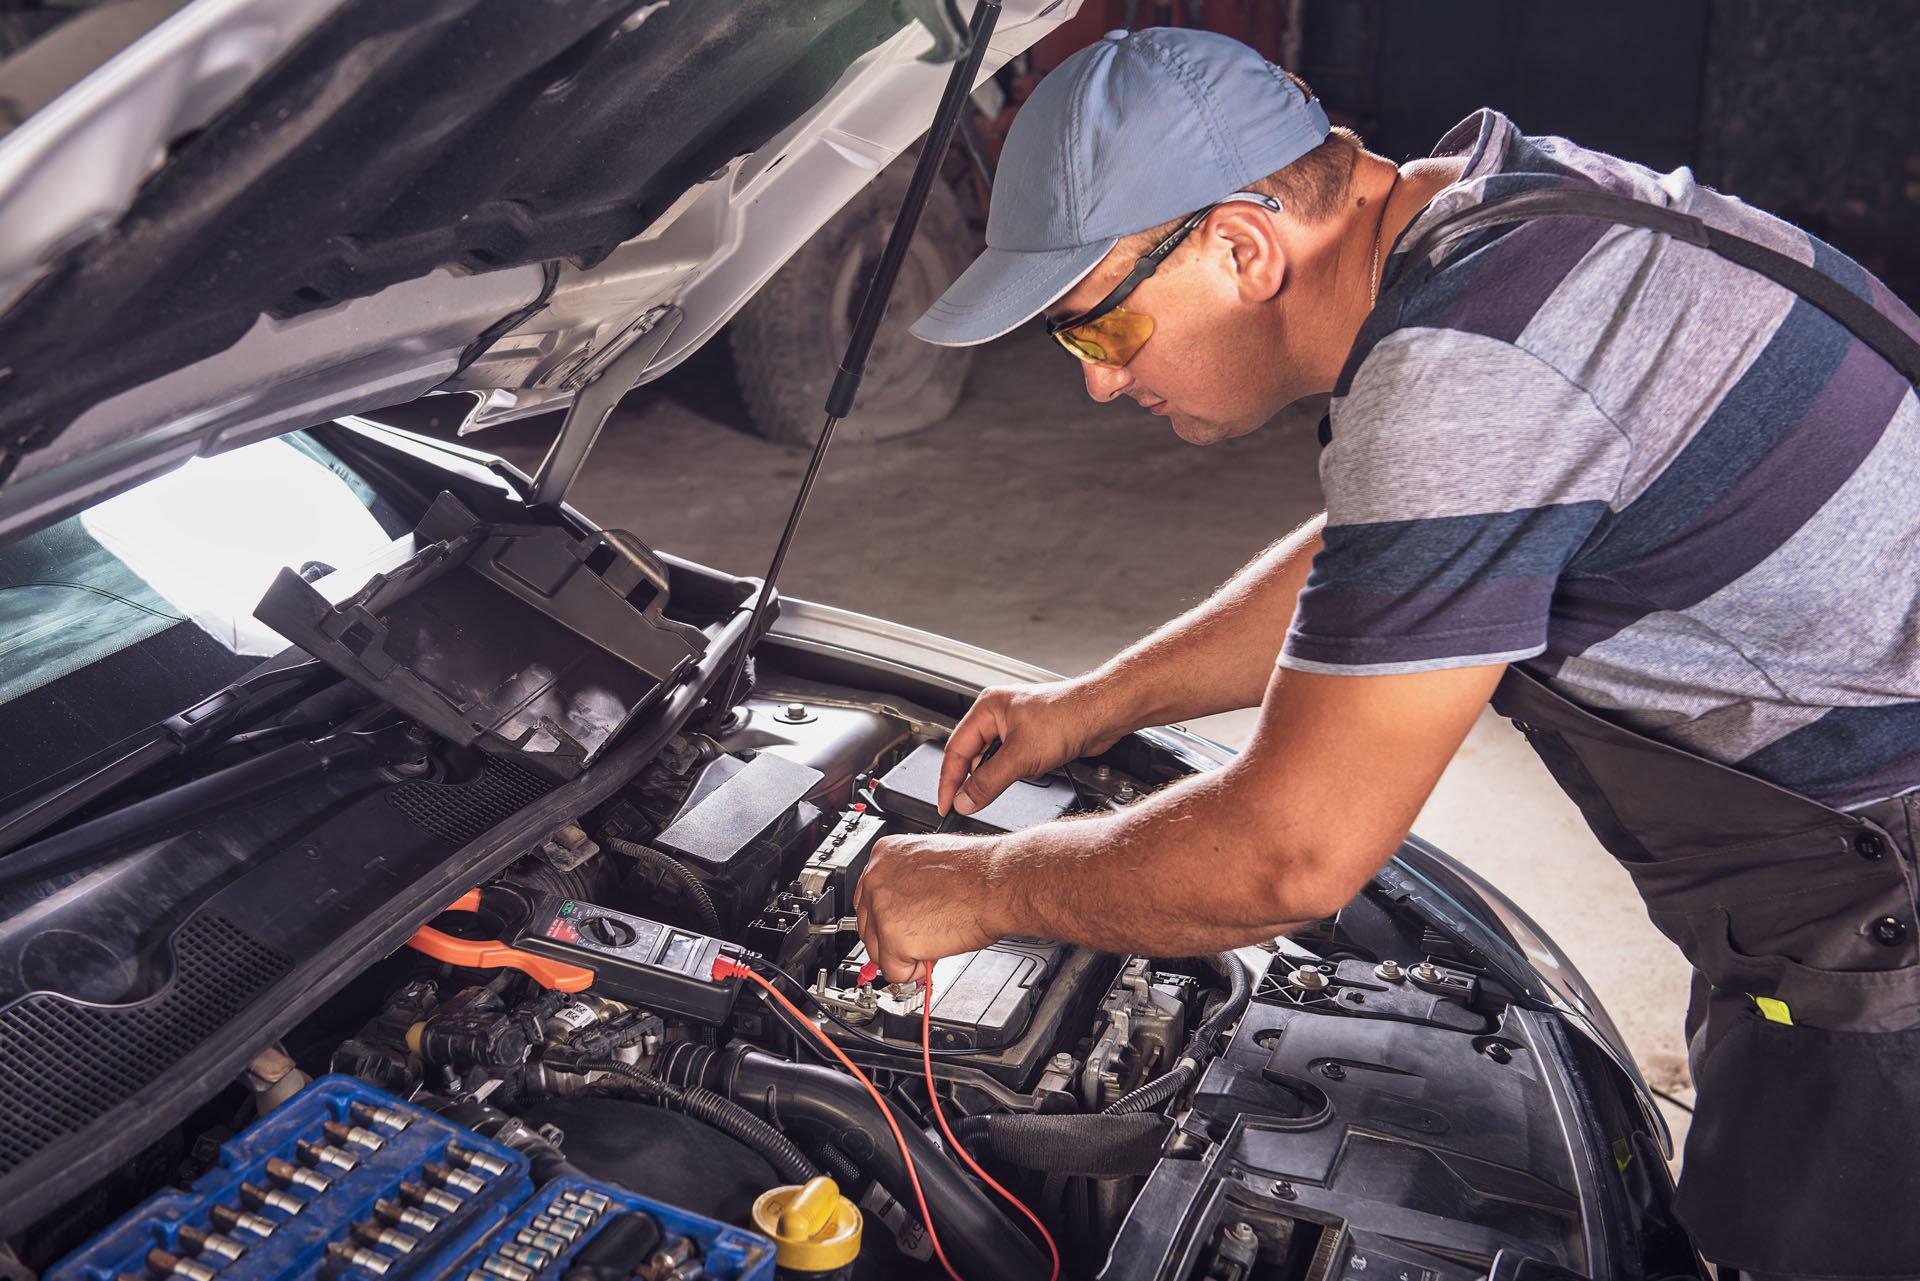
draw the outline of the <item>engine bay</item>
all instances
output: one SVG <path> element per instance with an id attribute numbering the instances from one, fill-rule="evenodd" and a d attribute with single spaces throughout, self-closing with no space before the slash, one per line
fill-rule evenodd
<path id="1" fill-rule="evenodd" d="M 698 1217 L 750 1228 L 752 1202 L 769 1189 L 827 1173 L 865 1212 L 874 1275 L 937 1274 L 907 1169 L 876 1108 L 824 1047 L 829 1039 L 890 1101 L 947 1253 L 963 1276 L 1045 1276 L 1048 1258 L 1010 1210 L 953 1165 L 930 1118 L 920 990 L 876 981 L 851 918 L 852 889 L 882 833 L 931 827 L 936 718 L 901 699 L 766 671 L 763 687 L 714 733 L 678 733 L 652 763 L 601 803 L 552 826 L 497 876 L 462 896 L 297 1025 L 233 1087 L 174 1138 L 153 1177 L 184 1188 L 213 1168 L 220 1145 L 314 1077 L 355 1081 L 582 1175 Z M 1599 1250 L 1583 1206 L 1601 1176 L 1572 1118 L 1606 1101 L 1569 1095 L 1566 1065 L 1583 1051 L 1392 890 L 1377 886 L 1314 932 L 1202 961 L 1114 955 L 1022 937 L 939 963 L 926 1025 L 932 1083 L 961 1142 L 1050 1226 L 1069 1276 L 1363 1278 L 1369 1266 L 1434 1280 L 1485 1276 L 1503 1254 L 1585 1271 Z M 393 721 L 363 731 L 390 746 L 368 779 L 342 768 L 315 780 L 314 807 L 274 809 L 288 830 L 265 839 L 244 805 L 167 842 L 201 854 L 212 886 L 233 824 L 299 876 L 242 877 L 164 934 L 176 974 L 27 998 L 42 1004 L 182 995 L 181 981 L 233 960 L 316 903 L 353 911 L 401 859 L 373 822 L 413 829 L 441 850 L 547 786 L 497 757 L 461 752 Z M 1131 802 L 1162 780 L 1106 758 L 1024 784 L 971 824 L 1022 823 Z M 99 1216 L 148 1186 L 124 1170 L 86 1211 L 68 1207 L 26 1236 L 31 1264 L 47 1270 L 106 1225 Z M 402 1261 L 375 1242 L 336 1270 L 379 1278 Z M 203 1281 L 171 1234 L 151 1246 L 183 1264 L 147 1273 Z M 788 1000 L 717 972 L 716 960 L 746 963 Z M 353 877 L 338 862 L 342 835 L 375 852 Z M 1628 1135 L 1640 1125 L 1616 1099 L 1604 1126 Z M 319 1172 L 327 1154 L 307 1147 L 293 1164 Z"/>

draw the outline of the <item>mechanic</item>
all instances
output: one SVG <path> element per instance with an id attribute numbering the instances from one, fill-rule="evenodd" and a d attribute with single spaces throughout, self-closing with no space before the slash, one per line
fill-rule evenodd
<path id="1" fill-rule="evenodd" d="M 1128 395 L 1199 445 L 1251 432 L 1297 398 L 1332 393 L 1320 467 L 1328 512 L 1271 547 L 1204 603 L 1080 678 L 983 692 L 947 745 L 939 802 L 972 814 L 1015 780 L 1103 750 L 1135 729 L 1258 704 L 1258 729 L 1233 765 L 1174 784 L 1126 810 L 992 837 L 904 836 L 881 841 L 857 893 L 862 936 L 890 981 L 1005 935 L 1038 935 L 1121 952 L 1184 956 L 1249 944 L 1338 912 L 1392 853 L 1485 704 L 1516 720 L 1697 970 L 1688 1030 L 1697 1101 L 1677 1209 L 1709 1260 L 1758 1274 L 1904 1277 L 1920 1265 L 1920 1000 L 1912 826 L 1920 777 L 1920 417 L 1912 387 L 1920 322 L 1863 269 L 1803 232 L 1711 190 L 1476 113 L 1421 160 L 1398 168 L 1329 123 L 1303 84 L 1231 39 L 1194 30 L 1113 33 L 1054 70 L 1019 112 L 993 188 L 986 250 L 914 327 L 935 344 L 980 344 L 1043 314 L 1101 402 Z M 1674 209 L 1815 268 L 1789 287 L 1689 237 L 1633 224 Z M 1490 208 L 1515 192 L 1541 203 L 1522 213 Z"/>

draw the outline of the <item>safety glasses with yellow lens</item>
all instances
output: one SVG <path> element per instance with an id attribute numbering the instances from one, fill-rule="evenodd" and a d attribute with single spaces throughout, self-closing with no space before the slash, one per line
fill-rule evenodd
<path id="1" fill-rule="evenodd" d="M 1176 229 L 1136 261 L 1126 277 L 1091 309 L 1072 317 L 1047 321 L 1045 330 L 1068 351 L 1085 363 L 1113 368 L 1123 367 L 1138 353 L 1155 329 L 1151 316 L 1119 309 L 1122 302 L 1133 293 L 1214 210 L 1228 203 L 1251 202 L 1277 213 L 1282 207 L 1280 200 L 1262 193 L 1241 190 L 1186 217 Z"/>

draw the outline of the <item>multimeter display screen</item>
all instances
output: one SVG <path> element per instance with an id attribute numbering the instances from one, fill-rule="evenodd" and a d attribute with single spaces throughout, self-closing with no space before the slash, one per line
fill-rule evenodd
<path id="1" fill-rule="evenodd" d="M 672 931 L 656 963 L 662 967 L 677 970 L 684 970 L 693 959 L 700 940 L 694 936 Z"/>

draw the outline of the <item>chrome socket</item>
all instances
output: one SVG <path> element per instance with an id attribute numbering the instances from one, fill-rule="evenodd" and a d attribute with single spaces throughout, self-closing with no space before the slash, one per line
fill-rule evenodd
<path id="1" fill-rule="evenodd" d="M 296 1143 L 296 1153 L 311 1167 L 334 1170 L 341 1174 L 352 1172 L 360 1163 L 359 1158 L 335 1146 L 314 1143 L 307 1140 L 301 1140 Z"/>
<path id="2" fill-rule="evenodd" d="M 423 1166 L 423 1171 L 430 1180 L 440 1185 L 468 1195 L 476 1195 L 485 1188 L 485 1180 L 464 1171 L 453 1169 L 443 1164 L 429 1163 Z"/>
<path id="3" fill-rule="evenodd" d="M 242 1232 L 259 1239 L 265 1239 L 274 1233 L 279 1225 L 271 1220 L 255 1214 L 223 1205 L 213 1205 L 209 1211 L 210 1221 L 224 1233 Z"/>
<path id="4" fill-rule="evenodd" d="M 290 1216 L 296 1216 L 304 1210 L 307 1203 L 299 1197 L 278 1189 L 264 1188 L 249 1182 L 242 1182 L 239 1186 L 239 1193 L 243 1203 L 253 1210 L 271 1209 Z"/>
<path id="5" fill-rule="evenodd" d="M 388 1250 L 398 1255 L 410 1254 L 420 1243 L 418 1238 L 388 1227 L 357 1221 L 350 1224 L 349 1229 L 352 1238 L 363 1245 Z"/>
<path id="6" fill-rule="evenodd" d="M 382 1199 L 374 1202 L 374 1213 L 379 1220 L 391 1226 L 422 1233 L 432 1233 L 442 1222 L 439 1216 L 389 1200 Z"/>
<path id="7" fill-rule="evenodd" d="M 604 1194 L 590 1189 L 570 1188 L 562 1192 L 560 1200 L 582 1205 L 597 1214 L 606 1212 L 612 1205 L 612 1199 Z"/>
<path id="8" fill-rule="evenodd" d="M 456 1143 L 450 1143 L 447 1152 L 448 1157 L 457 1164 L 471 1170 L 477 1170 L 490 1177 L 498 1177 L 507 1173 L 510 1168 L 508 1163 L 490 1154 L 464 1148 Z"/>
<path id="9" fill-rule="evenodd" d="M 327 1121 L 322 1124 L 322 1133 L 335 1144 L 344 1147 L 357 1147 L 369 1153 L 376 1152 L 385 1147 L 387 1139 L 361 1126 L 349 1126 L 336 1121 Z"/>
<path id="10" fill-rule="evenodd" d="M 412 1122 L 412 1118 L 391 1108 L 362 1101 L 353 1101 L 349 1107 L 349 1117 L 363 1125 L 370 1126 L 378 1125 L 396 1132 L 404 1131 Z"/>
<path id="11" fill-rule="evenodd" d="M 458 1211 L 464 1203 L 462 1198 L 438 1188 L 430 1188 L 414 1182 L 401 1182 L 397 1188 L 404 1201 L 443 1215 L 450 1215 Z"/>
<path id="12" fill-rule="evenodd" d="M 529 1227 L 516 1232 L 514 1243 L 542 1251 L 551 1256 L 556 1256 L 564 1251 L 572 1244 L 572 1240 L 551 1232 L 539 1231 Z"/>
<path id="13" fill-rule="evenodd" d="M 394 1261 L 373 1251 L 348 1245 L 339 1241 L 326 1245 L 326 1269 L 336 1272 L 352 1270 L 378 1277 L 386 1275 Z"/>
<path id="14" fill-rule="evenodd" d="M 300 1189 L 316 1195 L 324 1192 L 332 1186 L 332 1180 L 314 1170 L 303 1167 L 277 1157 L 268 1159 L 265 1167 L 268 1177 L 283 1187 Z"/>
<path id="15" fill-rule="evenodd" d="M 167 1251 L 155 1248 L 149 1251 L 146 1257 L 147 1266 L 160 1275 L 178 1277 L 186 1281 L 213 1281 L 217 1274 L 215 1269 L 195 1260 L 182 1258 Z"/>
<path id="16" fill-rule="evenodd" d="M 237 1260 L 246 1250 L 246 1246 L 224 1234 L 204 1232 L 189 1225 L 182 1225 L 178 1230 L 178 1240 L 191 1247 L 196 1256 L 210 1255 L 227 1262 Z"/>
<path id="17" fill-rule="evenodd" d="M 498 1248 L 495 1253 L 497 1257 L 505 1258 L 535 1271 L 545 1267 L 551 1261 L 552 1255 L 546 1251 L 525 1244 L 509 1243 Z"/>
<path id="18" fill-rule="evenodd" d="M 480 1266 L 482 1271 L 496 1278 L 504 1278 L 504 1281 L 530 1281 L 534 1274 L 533 1270 L 503 1257 L 497 1253 L 482 1259 Z"/>

